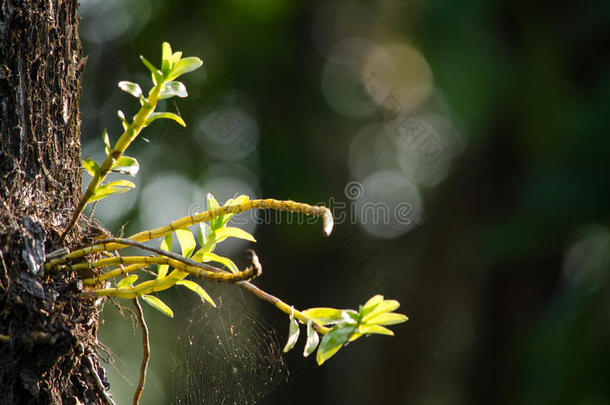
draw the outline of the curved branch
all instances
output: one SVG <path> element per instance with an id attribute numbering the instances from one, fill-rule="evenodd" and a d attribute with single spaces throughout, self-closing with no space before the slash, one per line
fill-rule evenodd
<path id="1" fill-rule="evenodd" d="M 254 209 L 270 209 L 300 213 L 313 216 L 322 217 L 324 233 L 329 235 L 333 227 L 333 220 L 331 212 L 328 208 L 321 206 L 314 206 L 302 203 L 291 201 L 286 201 L 271 199 L 265 199 L 263 200 L 250 200 L 240 204 L 230 205 L 196 214 L 176 220 L 168 225 L 163 227 L 144 231 L 132 235 L 126 239 L 136 242 L 143 242 L 165 236 L 177 230 L 202 222 L 206 222 L 223 215 L 230 214 L 237 214 Z M 68 260 L 76 259 L 92 253 L 122 249 L 130 245 L 122 243 L 110 242 L 108 243 L 99 243 L 89 247 L 79 249 L 55 259 L 48 261 L 45 266 L 45 270 L 50 270 L 54 267 L 63 264 Z"/>

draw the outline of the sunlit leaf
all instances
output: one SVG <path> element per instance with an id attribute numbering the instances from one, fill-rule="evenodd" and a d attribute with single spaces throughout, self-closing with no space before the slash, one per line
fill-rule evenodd
<path id="1" fill-rule="evenodd" d="M 376 306 L 374 310 L 362 318 L 363 322 L 366 322 L 380 314 L 393 311 L 398 308 L 399 308 L 400 304 L 397 300 L 384 300 Z"/>
<path id="2" fill-rule="evenodd" d="M 232 273 L 237 273 L 238 269 L 234 262 L 228 258 L 221 256 L 215 254 L 210 252 L 206 252 L 201 249 L 192 257 L 192 260 L 199 262 L 215 262 L 220 263 L 227 267 Z"/>
<path id="3" fill-rule="evenodd" d="M 230 199 L 225 202 L 224 206 L 230 206 L 243 204 L 249 200 L 249 197 L 246 195 L 240 195 L 234 199 Z M 228 222 L 235 214 L 233 213 L 224 214 L 218 223 L 218 227 L 220 227 L 225 226 Z"/>
<path id="4" fill-rule="evenodd" d="M 204 63 L 197 57 L 188 57 L 180 60 L 172 69 L 171 73 L 167 76 L 167 80 L 172 80 L 182 75 L 197 69 Z"/>
<path id="5" fill-rule="evenodd" d="M 193 252 L 196 246 L 196 243 L 192 233 L 187 227 L 183 229 L 179 229 L 175 231 L 177 237 L 181 248 L 182 256 L 189 258 Z"/>
<path id="6" fill-rule="evenodd" d="M 109 142 L 109 137 L 108 133 L 106 129 L 104 129 L 102 136 L 105 147 L 105 151 L 106 155 L 109 155 L 111 151 L 110 140 Z"/>
<path id="7" fill-rule="evenodd" d="M 90 158 L 85 159 L 87 160 L 82 161 L 82 167 L 86 169 L 89 174 L 94 177 L 98 173 L 99 173 L 100 169 L 99 165 L 92 159 Z"/>
<path id="8" fill-rule="evenodd" d="M 179 62 L 181 58 L 183 53 L 180 51 L 176 51 L 172 56 L 171 61 L 171 65 L 173 66 Z"/>
<path id="9" fill-rule="evenodd" d="M 290 320 L 288 340 L 283 350 L 284 352 L 285 353 L 292 349 L 296 343 L 298 339 L 300 331 L 300 329 L 298 323 L 295 318 L 291 316 Z"/>
<path id="10" fill-rule="evenodd" d="M 154 121 L 161 118 L 165 119 L 169 119 L 173 120 L 179 124 L 184 127 L 186 127 L 186 125 L 182 118 L 176 114 L 168 112 L 158 112 L 154 113 L 151 113 L 148 119 L 146 120 L 144 125 L 147 126 Z"/>
<path id="11" fill-rule="evenodd" d="M 240 195 L 234 199 L 230 199 L 225 202 L 224 206 L 228 206 L 239 205 L 249 201 L 249 197 L 246 195 Z"/>
<path id="12" fill-rule="evenodd" d="M 314 330 L 313 323 L 310 319 L 307 324 L 307 340 L 304 348 L 303 357 L 307 357 L 315 350 L 318 345 L 319 341 L 319 334 Z"/>
<path id="13" fill-rule="evenodd" d="M 198 231 L 198 241 L 200 245 L 204 245 L 207 242 L 209 234 L 210 234 L 211 230 L 209 226 L 209 225 L 204 222 L 200 222 L 199 224 Z"/>
<path id="14" fill-rule="evenodd" d="M 154 296 L 148 295 L 142 295 L 141 298 L 147 303 L 164 314 L 168 316 L 173 318 L 173 312 L 170 307 L 166 305 L 163 301 Z"/>
<path id="15" fill-rule="evenodd" d="M 216 199 L 212 194 L 213 193 L 208 193 L 206 194 L 207 208 L 209 210 L 215 210 L 219 208 L 220 208 L 220 206 Z"/>
<path id="16" fill-rule="evenodd" d="M 229 237 L 239 238 L 240 239 L 244 239 L 252 242 L 256 242 L 255 238 L 247 232 L 239 228 L 233 227 L 223 227 L 215 230 L 216 238 L 216 242 L 218 243 Z"/>
<path id="17" fill-rule="evenodd" d="M 216 210 L 220 208 L 219 204 L 215 198 L 211 193 L 207 193 L 206 196 L 207 206 L 207 210 L 209 211 Z M 218 217 L 213 219 L 210 221 L 210 226 L 212 230 L 213 231 L 220 227 L 222 225 L 220 225 L 222 221 L 222 217 Z"/>
<path id="18" fill-rule="evenodd" d="M 352 310 L 343 310 L 342 313 L 342 321 L 348 323 L 352 324 L 353 323 L 357 323 L 360 319 L 359 315 L 356 311 Z"/>
<path id="19" fill-rule="evenodd" d="M 170 44 L 167 42 L 163 42 L 162 47 L 162 64 L 161 69 L 165 77 L 166 76 L 167 76 L 171 69 L 172 65 L 172 52 Z"/>
<path id="20" fill-rule="evenodd" d="M 115 163 L 112 168 L 112 171 L 132 175 L 130 176 L 135 177 L 139 170 L 139 163 L 135 158 L 127 156 L 121 156 Z"/>
<path id="21" fill-rule="evenodd" d="M 155 85 L 156 85 L 162 81 L 163 75 L 161 71 L 160 71 L 145 58 L 141 55 L 140 54 L 140 58 L 145 66 L 148 68 L 152 75 L 153 81 Z"/>
<path id="22" fill-rule="evenodd" d="M 409 319 L 407 316 L 402 314 L 391 312 L 387 312 L 375 316 L 371 318 L 367 319 L 366 324 L 386 325 L 391 325 L 405 322 Z"/>
<path id="23" fill-rule="evenodd" d="M 87 202 L 91 202 L 102 199 L 106 197 L 114 194 L 123 193 L 128 191 L 133 188 L 135 188 L 135 184 L 129 181 L 125 180 L 117 180 L 119 181 L 112 182 L 108 184 L 98 186 L 94 191 L 92 195 Z"/>
<path id="24" fill-rule="evenodd" d="M 336 323 L 343 319 L 342 314 L 342 310 L 331 308 L 319 307 L 317 308 L 312 308 L 302 311 L 302 314 L 316 323 L 322 325 Z"/>
<path id="25" fill-rule="evenodd" d="M 161 250 L 167 251 L 171 251 L 172 249 L 173 234 L 168 234 L 170 235 L 165 236 L 162 241 L 160 247 Z M 168 271 L 169 267 L 169 265 L 158 265 L 158 272 L 157 279 L 161 279 L 165 277 Z"/>
<path id="26" fill-rule="evenodd" d="M 394 333 L 390 330 L 382 326 L 376 325 L 361 325 L 358 329 L 358 331 L 352 334 L 349 339 L 349 343 L 353 341 L 364 335 L 376 334 L 380 334 L 385 335 L 394 336 Z"/>
<path id="27" fill-rule="evenodd" d="M 129 126 L 129 124 L 124 114 L 120 109 L 119 111 L 118 109 L 117 114 L 120 119 L 122 123 L 123 129 L 126 130 Z"/>
<path id="28" fill-rule="evenodd" d="M 138 279 L 138 275 L 131 275 L 129 276 L 124 278 L 117 284 L 117 288 L 120 289 L 124 288 L 128 288 Z"/>
<path id="29" fill-rule="evenodd" d="M 164 85 L 165 89 L 161 91 L 160 95 L 160 99 L 167 99 L 176 96 L 183 98 L 188 96 L 187 90 L 183 83 L 176 81 L 171 81 Z"/>
<path id="30" fill-rule="evenodd" d="M 379 325 L 361 325 L 358 329 L 358 333 L 363 334 L 380 334 L 385 335 L 394 336 L 394 333 L 389 329 Z"/>
<path id="31" fill-rule="evenodd" d="M 122 81 L 118 83 L 118 87 L 125 92 L 126 92 L 134 97 L 139 98 L 143 95 L 142 91 L 140 87 L 137 83 L 126 81 Z"/>
<path id="32" fill-rule="evenodd" d="M 364 307 L 369 307 L 378 305 L 379 303 L 383 301 L 384 298 L 383 295 L 377 294 L 369 299 L 364 305 Z"/>
<path id="33" fill-rule="evenodd" d="M 335 325 L 332 329 L 325 334 L 321 342 L 317 352 L 316 359 L 318 366 L 322 364 L 336 353 L 348 340 L 350 336 L 355 330 L 355 326 L 347 326 Z"/>
<path id="34" fill-rule="evenodd" d="M 200 252 L 204 253 L 205 252 L 212 252 L 215 248 L 216 244 L 215 240 L 215 236 L 212 232 L 210 227 L 207 223 L 199 223 L 198 235 L 198 239 L 201 246 Z"/>
<path id="35" fill-rule="evenodd" d="M 177 285 L 181 285 L 193 291 L 199 295 L 202 299 L 208 302 L 214 307 L 216 307 L 216 305 L 213 300 L 205 290 L 198 284 L 192 281 L 188 280 L 180 280 L 176 282 Z"/>

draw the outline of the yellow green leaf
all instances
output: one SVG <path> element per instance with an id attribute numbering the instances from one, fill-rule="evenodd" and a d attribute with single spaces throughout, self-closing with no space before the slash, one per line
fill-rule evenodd
<path id="1" fill-rule="evenodd" d="M 129 276 L 124 278 L 117 284 L 117 288 L 120 289 L 124 288 L 128 288 L 137 280 L 138 276 L 139 275 L 131 275 Z"/>
<path id="2" fill-rule="evenodd" d="M 192 281 L 188 280 L 180 280 L 176 282 L 177 285 L 181 285 L 193 291 L 199 295 L 202 299 L 208 302 L 214 307 L 216 307 L 216 305 L 213 300 L 205 290 L 198 284 Z"/>
<path id="3" fill-rule="evenodd" d="M 177 237 L 181 248 L 182 256 L 189 258 L 193 252 L 196 246 L 196 242 L 191 231 L 187 228 L 179 229 L 175 231 Z"/>
<path id="4" fill-rule="evenodd" d="M 160 248 L 162 250 L 167 251 L 171 251 L 172 249 L 172 234 L 168 234 L 170 235 L 165 236 L 161 243 Z M 158 265 L 158 272 L 157 279 L 161 279 L 165 277 L 168 271 L 169 267 L 168 265 Z"/>
<path id="5" fill-rule="evenodd" d="M 223 227 L 215 230 L 216 239 L 216 243 L 218 243 L 229 237 L 239 238 L 240 239 L 244 239 L 252 242 L 256 242 L 256 239 L 252 235 L 245 231 L 239 228 L 235 227 Z"/>
<path id="6" fill-rule="evenodd" d="M 151 295 L 142 295 L 141 298 L 147 303 L 164 314 L 168 316 L 173 318 L 173 312 L 169 306 L 168 306 L 162 301 L 156 297 Z"/>

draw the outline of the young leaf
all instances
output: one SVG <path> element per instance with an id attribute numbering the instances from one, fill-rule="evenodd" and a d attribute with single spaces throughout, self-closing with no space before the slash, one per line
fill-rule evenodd
<path id="1" fill-rule="evenodd" d="M 240 195 L 234 199 L 230 199 L 225 202 L 224 206 L 229 206 L 242 204 L 248 201 L 249 201 L 249 197 L 246 195 Z"/>
<path id="2" fill-rule="evenodd" d="M 198 284 L 192 281 L 188 280 L 180 280 L 176 282 L 177 285 L 181 285 L 193 291 L 199 295 L 202 299 L 203 300 L 209 302 L 213 307 L 217 307 L 213 300 L 205 290 Z"/>
<path id="3" fill-rule="evenodd" d="M 128 288 L 137 280 L 138 276 L 139 275 L 130 275 L 130 276 L 123 278 L 117 285 L 116 289 Z"/>
<path id="4" fill-rule="evenodd" d="M 285 353 L 292 349 L 296 343 L 298 339 L 300 331 L 298 323 L 294 318 L 292 315 L 290 319 L 289 334 L 288 339 L 283 351 Z"/>
<path id="5" fill-rule="evenodd" d="M 327 360 L 331 357 L 347 342 L 349 338 L 355 331 L 355 326 L 349 326 L 335 325 L 331 330 L 324 335 L 317 352 L 316 358 L 318 365 L 322 365 Z"/>
<path id="6" fill-rule="evenodd" d="M 198 69 L 203 63 L 198 57 L 188 57 L 180 60 L 172 69 L 171 73 L 167 77 L 167 81 L 177 78 L 182 75 Z"/>
<path id="7" fill-rule="evenodd" d="M 167 42 L 163 42 L 162 47 L 162 64 L 161 69 L 165 77 L 166 76 L 167 76 L 171 69 L 172 65 L 172 52 L 170 44 Z"/>
<path id="8" fill-rule="evenodd" d="M 206 196 L 207 206 L 207 210 L 215 210 L 221 207 L 215 198 L 212 193 L 207 193 Z"/>
<path id="9" fill-rule="evenodd" d="M 302 314 L 314 322 L 321 325 L 336 323 L 342 320 L 342 311 L 334 308 L 328 308 L 320 307 L 318 308 L 313 308 L 302 311 Z"/>
<path id="10" fill-rule="evenodd" d="M 216 243 L 220 242 L 229 237 L 239 238 L 240 239 L 244 239 L 252 242 L 256 242 L 255 238 L 247 232 L 239 228 L 233 227 L 223 227 L 215 230 L 216 239 Z"/>
<path id="11" fill-rule="evenodd" d="M 363 322 L 366 322 L 380 314 L 389 312 L 393 311 L 398 308 L 399 308 L 400 304 L 397 300 L 384 300 L 376 306 L 375 309 L 362 318 Z"/>
<path id="12" fill-rule="evenodd" d="M 87 160 L 82 161 L 82 167 L 86 169 L 89 174 L 94 177 L 98 173 L 99 173 L 100 169 L 99 165 L 93 160 L 90 158 L 85 159 Z"/>
<path id="13" fill-rule="evenodd" d="M 204 222 L 200 222 L 199 224 L 198 231 L 198 240 L 199 244 L 203 246 L 207 241 L 208 237 L 211 232 L 209 225 Z"/>
<path id="14" fill-rule="evenodd" d="M 389 329 L 379 325 L 361 325 L 358 329 L 358 333 L 361 334 L 380 334 L 385 335 L 394 336 L 394 333 Z"/>
<path id="15" fill-rule="evenodd" d="M 172 56 L 171 61 L 171 65 L 172 67 L 176 65 L 180 60 L 182 56 L 183 53 L 180 51 L 176 51 Z"/>
<path id="16" fill-rule="evenodd" d="M 166 305 L 163 301 L 154 296 L 148 295 L 142 295 L 141 298 L 147 303 L 164 314 L 168 316 L 173 318 L 173 312 L 170 307 Z"/>
<path id="17" fill-rule="evenodd" d="M 122 81 L 118 83 L 118 87 L 125 92 L 126 92 L 133 96 L 133 97 L 140 98 L 143 94 L 141 89 L 139 85 L 136 83 L 131 82 L 127 81 Z"/>
<path id="18" fill-rule="evenodd" d="M 207 193 L 206 196 L 207 206 L 207 210 L 209 211 L 216 210 L 220 208 L 220 206 L 215 198 L 211 193 Z M 222 221 L 222 217 L 218 217 L 211 220 L 210 223 L 211 230 L 214 231 L 221 226 L 220 224 Z"/>
<path id="19" fill-rule="evenodd" d="M 143 63 L 149 70 L 151 72 L 154 84 L 156 85 L 162 81 L 163 77 L 163 75 L 161 71 L 160 71 L 145 58 L 141 55 L 140 54 L 140 58 Z"/>
<path id="20" fill-rule="evenodd" d="M 405 322 L 409 319 L 407 316 L 402 314 L 391 312 L 387 312 L 378 315 L 371 318 L 367 319 L 366 324 L 385 325 L 391 325 Z"/>
<path id="21" fill-rule="evenodd" d="M 357 312 L 353 310 L 349 309 L 347 310 L 343 310 L 342 313 L 342 322 L 344 322 L 348 324 L 351 324 L 358 323 L 360 320 L 358 312 Z"/>
<path id="22" fill-rule="evenodd" d="M 177 237 L 181 248 L 182 256 L 189 258 L 193 252 L 196 246 L 196 243 L 192 233 L 187 227 L 183 229 L 179 229 L 175 231 Z"/>
<path id="23" fill-rule="evenodd" d="M 168 234 L 170 235 L 165 236 L 161 243 L 160 248 L 161 250 L 170 251 L 172 250 L 172 234 Z M 169 267 L 168 265 L 158 265 L 158 272 L 157 279 L 161 279 L 165 277 L 168 271 Z"/>
<path id="24" fill-rule="evenodd" d="M 160 94 L 160 99 L 165 99 L 170 98 L 176 96 L 183 98 L 188 96 L 187 90 L 183 83 L 176 81 L 172 81 L 165 84 L 165 88 Z"/>
<path id="25" fill-rule="evenodd" d="M 303 355 L 304 357 L 308 357 L 316 348 L 319 342 L 319 336 L 313 327 L 313 323 L 311 320 L 307 322 L 307 339 L 304 350 Z"/>
<path id="26" fill-rule="evenodd" d="M 106 129 L 104 129 L 102 136 L 105 147 L 105 151 L 106 155 L 109 155 L 111 151 L 111 148 L 108 133 Z"/>
<path id="27" fill-rule="evenodd" d="M 139 170 L 139 163 L 135 158 L 127 156 L 123 156 L 118 159 L 112 167 L 112 171 L 132 175 L 130 176 L 135 177 Z"/>
<path id="28" fill-rule="evenodd" d="M 380 302 L 382 302 L 384 298 L 383 295 L 377 294 L 369 299 L 364 305 L 365 308 L 373 306 L 377 306 Z"/>
<path id="29" fill-rule="evenodd" d="M 135 188 L 135 184 L 129 181 L 125 180 L 119 180 L 105 185 L 101 185 L 97 187 L 92 195 L 87 202 L 91 202 L 102 199 L 113 194 L 122 193 L 126 192 L 133 188 Z"/>
<path id="30" fill-rule="evenodd" d="M 230 199 L 225 202 L 224 206 L 228 206 L 237 205 L 247 202 L 249 199 L 249 197 L 245 195 L 241 195 L 234 199 Z M 218 228 L 225 226 L 228 222 L 235 214 L 233 213 L 228 213 L 219 218 L 218 224 Z"/>
<path id="31" fill-rule="evenodd" d="M 376 325 L 361 325 L 358 329 L 358 331 L 352 334 L 349 339 L 349 343 L 357 339 L 363 335 L 377 334 L 381 334 L 385 335 L 394 336 L 394 333 L 390 330 L 382 326 Z"/>
<path id="32" fill-rule="evenodd" d="M 179 124 L 184 127 L 186 127 L 185 123 L 181 117 L 173 113 L 167 112 L 154 112 L 156 113 L 151 113 L 149 117 L 145 122 L 144 126 L 147 126 L 154 121 L 161 118 L 169 119 L 173 120 Z"/>
<path id="33" fill-rule="evenodd" d="M 206 223 L 199 223 L 198 238 L 199 242 L 202 246 L 198 253 L 212 252 L 215 248 L 216 245 L 215 236 L 212 232 L 210 226 Z"/>
<path id="34" fill-rule="evenodd" d="M 206 252 L 201 249 L 190 259 L 199 262 L 215 262 L 220 263 L 226 266 L 232 273 L 236 273 L 239 271 L 237 267 L 233 261 L 228 258 L 220 256 L 210 252 Z"/>
<path id="35" fill-rule="evenodd" d="M 123 129 L 126 130 L 129 126 L 129 124 L 125 117 L 124 113 L 120 110 L 118 110 L 117 114 L 120 119 L 122 123 Z"/>

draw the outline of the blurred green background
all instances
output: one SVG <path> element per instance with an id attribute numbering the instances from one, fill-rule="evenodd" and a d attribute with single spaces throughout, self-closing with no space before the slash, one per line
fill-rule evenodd
<path id="1" fill-rule="evenodd" d="M 101 160 L 103 128 L 116 140 L 121 131 L 116 109 L 135 114 L 138 104 L 115 86 L 119 80 L 137 81 L 148 88 L 150 78 L 137 56 L 159 63 L 161 41 L 204 60 L 204 68 L 184 77 L 190 97 L 168 102 L 160 108 L 179 113 L 189 125 L 184 129 L 168 121 L 154 124 L 130 150 L 141 163 L 137 190 L 99 203 L 95 215 L 114 232 L 129 234 L 205 209 L 203 193 L 212 192 L 222 202 L 238 193 L 331 205 L 338 220 L 332 237 L 323 238 L 320 224 L 298 224 L 297 217 L 242 216 L 238 225 L 254 233 L 265 274 L 255 283 L 299 308 L 316 306 L 355 307 L 377 292 L 400 301 L 410 321 L 394 328 L 395 338 L 376 336 L 357 341 L 321 367 L 299 357 L 303 342 L 283 360 L 273 341 L 284 342 L 289 324 L 282 314 L 225 286 L 209 286 L 210 293 L 224 304 L 215 312 L 187 292 L 165 292 L 158 295 L 173 306 L 176 317 L 171 320 L 146 306 L 153 352 L 143 404 L 251 403 L 261 395 L 261 404 L 568 404 L 593 405 L 610 403 L 609 181 L 608 176 L 610 81 L 610 2 L 436 1 L 299 2 L 286 0 L 228 1 L 82 0 L 81 36 L 89 59 L 82 88 L 83 154 Z M 117 403 L 130 403 L 137 380 L 141 352 L 139 330 L 107 303 L 99 339 L 115 353 L 115 363 L 106 367 Z M 220 250 L 244 265 L 246 244 L 228 243 Z"/>

